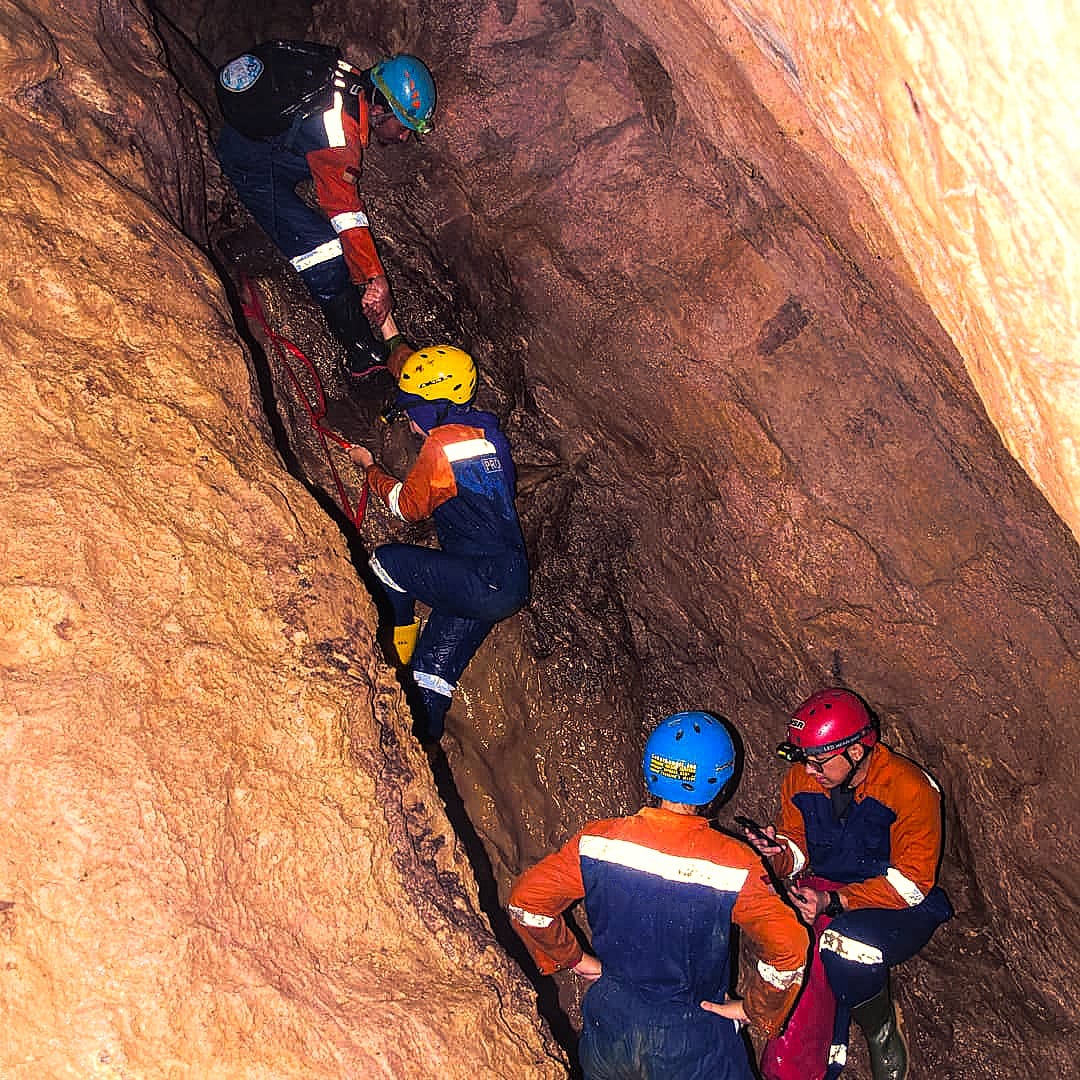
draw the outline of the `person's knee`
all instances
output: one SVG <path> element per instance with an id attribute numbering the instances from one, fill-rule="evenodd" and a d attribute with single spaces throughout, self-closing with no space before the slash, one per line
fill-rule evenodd
<path id="1" fill-rule="evenodd" d="M 397 579 L 395 575 L 396 569 L 395 549 L 396 545 L 382 545 L 377 547 L 369 559 L 368 564 L 376 578 L 388 589 L 400 593 L 406 593 L 406 589 Z"/>
<path id="2" fill-rule="evenodd" d="M 819 946 L 821 961 L 830 987 L 838 1002 L 851 1006 L 873 997 L 885 984 L 888 978 L 888 970 L 882 951 L 877 947 L 854 938 L 837 929 L 835 923 L 822 934 Z"/>

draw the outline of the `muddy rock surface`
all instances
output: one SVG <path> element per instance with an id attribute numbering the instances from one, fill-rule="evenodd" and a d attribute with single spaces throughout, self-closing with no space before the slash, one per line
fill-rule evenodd
<path id="1" fill-rule="evenodd" d="M 1077 888 L 1063 869 L 1079 859 L 1075 754 L 1080 552 L 1047 472 L 1031 465 L 1008 418 L 1025 410 L 1017 398 L 973 375 L 987 356 L 1019 355 L 1011 333 L 1021 318 L 1052 328 L 1060 310 L 1052 293 L 1025 296 L 978 349 L 958 328 L 962 306 L 986 313 L 986 294 L 947 274 L 958 236 L 884 209 L 892 186 L 865 140 L 847 160 L 824 96 L 800 89 L 826 45 L 790 16 L 742 5 L 451 3 L 367 8 L 27 2 L 3 15 L 5 445 L 9 446 L 0 587 L 5 869 L 0 880 L 9 1046 L 0 1071 L 14 1076 L 567 1076 L 581 987 L 571 976 L 534 986 L 499 908 L 514 875 L 592 818 L 636 809 L 644 732 L 667 713 L 689 707 L 713 709 L 738 725 L 747 751 L 736 811 L 768 819 L 774 811 L 782 765 L 771 756 L 789 709 L 823 682 L 852 686 L 882 714 L 886 742 L 924 763 L 947 793 L 947 847 L 941 876 L 958 914 L 894 980 L 912 1042 L 913 1076 L 1069 1075 L 1075 1055 Z M 235 202 L 209 151 L 216 125 L 211 68 L 256 38 L 306 36 L 339 42 L 358 61 L 403 47 L 426 57 L 440 82 L 439 126 L 422 144 L 371 148 L 361 179 L 398 303 L 398 325 L 419 345 L 443 340 L 469 348 L 484 372 L 479 404 L 501 415 L 520 464 L 519 507 L 534 571 L 529 606 L 491 635 L 462 679 L 434 769 L 411 739 L 407 703 L 377 640 L 378 611 L 365 588 L 365 557 L 387 538 L 434 542 L 427 527 L 395 524 L 374 499 L 361 517 L 361 480 L 331 433 L 369 445 L 402 474 L 417 449 L 375 418 L 391 386 L 383 376 L 351 386 L 303 288 Z M 1065 460 L 1068 436 L 1055 426 L 1030 425 L 1032 461 Z M 865 1052 L 856 1033 L 847 1076 L 866 1080 Z M 293 342 L 312 366 L 289 362 L 266 330 Z M 860 78 L 837 113 L 867 102 Z"/>
<path id="2" fill-rule="evenodd" d="M 533 991 L 497 943 L 480 909 L 474 875 L 442 809 L 426 760 L 411 738 L 400 690 L 374 650 L 375 611 L 349 560 L 341 531 L 282 464 L 221 282 L 204 253 L 183 234 L 186 191 L 201 184 L 201 152 L 185 158 L 173 139 L 194 126 L 144 14 L 132 6 L 65 6 L 64 16 L 12 8 L 4 16 L 2 209 L 4 446 L 0 663 L 3 738 L 0 914 L 3 979 L 0 1072 L 4 1077 L 269 1077 L 564 1075 L 559 1050 L 534 1020 Z"/>

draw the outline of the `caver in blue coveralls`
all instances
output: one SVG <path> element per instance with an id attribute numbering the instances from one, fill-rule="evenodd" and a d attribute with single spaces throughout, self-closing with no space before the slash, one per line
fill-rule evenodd
<path id="1" fill-rule="evenodd" d="M 268 134 L 259 125 L 271 125 L 283 103 L 279 99 L 285 90 L 271 92 L 267 87 L 289 87 L 296 65 L 306 63 L 307 55 L 286 43 L 268 43 L 233 61 L 219 72 L 219 99 L 226 115 L 242 114 L 235 124 L 225 122 L 215 147 L 222 169 L 253 216 L 297 271 L 322 308 L 332 330 L 349 352 L 349 368 L 362 371 L 382 356 L 361 308 L 360 294 L 372 280 L 385 278 L 357 184 L 369 135 L 370 117 L 363 73 L 338 67 L 332 82 L 304 109 L 299 109 L 287 130 Z M 311 207 L 297 192 L 298 184 L 313 180 L 318 209 Z M 245 64 L 259 73 L 252 81 Z M 315 69 L 326 59 L 311 61 Z"/>
<path id="2" fill-rule="evenodd" d="M 544 974 L 576 965 L 583 951 L 560 913 L 583 896 L 602 975 L 587 992 L 582 1005 L 583 1027 L 578 1053 L 587 1080 L 751 1080 L 752 1071 L 735 1023 L 701 1008 L 701 1001 L 724 1001 L 730 977 L 729 949 L 731 924 L 741 926 L 759 958 L 746 989 L 744 1005 L 751 1022 L 772 1035 L 778 1031 L 799 989 L 807 937 L 791 909 L 776 895 L 752 850 L 711 828 L 704 817 L 649 806 L 630 817 L 593 822 L 561 849 L 522 874 L 512 889 L 508 909 L 514 926 Z"/>
<path id="3" fill-rule="evenodd" d="M 856 1008 L 876 998 L 887 986 L 890 968 L 911 958 L 927 944 L 936 929 L 953 915 L 951 904 L 935 882 L 941 847 L 941 806 L 939 789 L 918 766 L 880 744 L 873 747 L 867 777 L 856 787 L 850 804 L 838 818 L 829 795 L 798 764 L 789 771 L 783 786 L 777 838 L 788 850 L 771 860 L 780 877 L 800 874 L 808 866 L 813 876 L 800 878 L 800 883 L 822 891 L 837 890 L 848 909 L 831 920 L 822 914 L 815 921 L 815 954 L 804 991 L 785 1033 L 765 1046 L 761 1073 L 769 1080 L 834 1080 L 846 1063 L 850 1021 Z"/>
<path id="4" fill-rule="evenodd" d="M 393 609 L 395 626 L 412 622 L 417 599 L 431 608 L 410 665 L 422 705 L 416 732 L 423 742 L 439 740 L 458 679 L 494 624 L 522 607 L 528 595 L 528 562 L 514 504 L 515 471 L 506 440 L 493 414 L 439 400 L 409 408 L 409 415 L 428 433 L 416 464 L 402 483 L 374 463 L 367 471 L 368 482 L 393 513 L 407 522 L 433 518 L 441 550 L 399 543 L 378 546 L 370 563 Z"/>

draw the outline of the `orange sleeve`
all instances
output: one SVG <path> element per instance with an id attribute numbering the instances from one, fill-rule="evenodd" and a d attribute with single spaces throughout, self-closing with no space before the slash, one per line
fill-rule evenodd
<path id="1" fill-rule="evenodd" d="M 558 851 L 546 857 L 521 875 L 514 884 L 507 905 L 512 924 L 544 975 L 575 966 L 583 957 L 583 950 L 562 916 L 563 912 L 584 895 L 578 848 L 581 832 Z"/>
<path id="2" fill-rule="evenodd" d="M 360 124 L 346 112 L 342 116 L 345 139 L 345 146 L 323 148 L 306 154 L 306 159 L 314 180 L 316 198 L 319 206 L 333 224 L 341 215 L 359 215 L 366 221 L 366 208 L 357 188 L 361 168 L 364 141 Z M 348 217 L 338 235 L 351 278 L 358 286 L 385 273 L 375 247 L 370 228 Z"/>
<path id="3" fill-rule="evenodd" d="M 779 877 L 783 878 L 800 871 L 806 867 L 808 859 L 805 825 L 802 815 L 794 804 L 793 798 L 799 787 L 799 771 L 802 766 L 793 766 L 786 775 L 781 789 L 781 806 L 779 818 L 776 824 L 776 832 L 785 850 L 771 859 L 772 867 Z"/>
<path id="4" fill-rule="evenodd" d="M 751 1022 L 770 1037 L 778 1034 L 789 1015 L 802 984 L 810 937 L 794 912 L 777 894 L 762 866 L 754 865 L 749 870 L 747 879 L 732 910 L 732 920 L 745 931 L 747 945 L 756 962 L 753 978 L 744 995 L 744 1007 Z"/>
<path id="5" fill-rule="evenodd" d="M 919 904 L 935 883 L 942 842 L 940 793 L 916 765 L 905 763 L 892 781 L 889 802 L 896 815 L 890 834 L 890 867 L 885 875 L 848 885 L 839 890 L 846 907 L 852 909 L 871 907 L 899 909 Z"/>
<path id="6" fill-rule="evenodd" d="M 402 483 L 376 463 L 367 469 L 367 479 L 372 489 L 396 516 L 406 521 L 416 522 L 429 518 L 437 507 L 458 493 L 452 467 L 442 448 L 438 430 L 426 438 L 416 462 Z"/>

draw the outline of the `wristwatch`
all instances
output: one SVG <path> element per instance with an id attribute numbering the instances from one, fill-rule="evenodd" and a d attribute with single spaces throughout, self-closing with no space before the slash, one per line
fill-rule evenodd
<path id="1" fill-rule="evenodd" d="M 840 898 L 839 893 L 835 891 L 829 891 L 828 895 L 829 899 L 828 905 L 824 909 L 823 914 L 830 918 L 835 918 L 843 914 L 845 910 L 842 905 Z"/>

